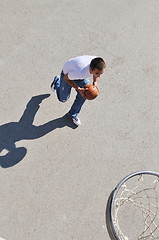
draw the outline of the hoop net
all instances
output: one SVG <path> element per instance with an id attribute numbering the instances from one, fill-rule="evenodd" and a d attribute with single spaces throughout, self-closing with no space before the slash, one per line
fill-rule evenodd
<path id="1" fill-rule="evenodd" d="M 126 181 L 120 188 L 117 194 L 114 202 L 113 211 L 113 221 L 115 229 L 118 235 L 120 240 L 138 240 L 159 239 L 159 179 L 157 176 L 147 175 L 138 175 Z"/>

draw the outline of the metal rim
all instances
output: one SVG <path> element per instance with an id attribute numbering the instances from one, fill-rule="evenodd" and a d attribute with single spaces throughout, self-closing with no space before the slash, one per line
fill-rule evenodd
<path id="1" fill-rule="evenodd" d="M 106 223 L 109 235 L 112 240 L 120 240 L 116 231 L 115 228 L 113 221 L 113 210 L 114 200 L 121 186 L 129 179 L 135 176 L 140 175 L 147 174 L 149 175 L 153 175 L 159 177 L 159 173 L 151 171 L 138 171 L 140 172 L 135 172 L 128 175 L 119 182 L 115 188 L 111 193 L 109 196 L 107 203 L 106 210 Z"/>

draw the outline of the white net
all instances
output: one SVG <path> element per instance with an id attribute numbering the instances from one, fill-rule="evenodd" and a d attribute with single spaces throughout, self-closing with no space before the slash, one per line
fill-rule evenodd
<path id="1" fill-rule="evenodd" d="M 159 178 L 155 176 L 151 175 L 138 175 L 132 178 L 131 178 L 122 185 L 117 194 L 115 200 L 113 210 L 113 221 L 116 231 L 118 235 L 121 240 L 138 240 L 159 239 L 159 210 L 158 212 L 159 206 Z"/>

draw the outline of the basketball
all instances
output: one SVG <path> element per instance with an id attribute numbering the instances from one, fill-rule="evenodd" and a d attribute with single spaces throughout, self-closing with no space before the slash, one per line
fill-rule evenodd
<path id="1" fill-rule="evenodd" d="M 99 92 L 98 88 L 92 85 L 93 84 L 89 84 L 84 87 L 88 89 L 84 91 L 84 96 L 87 98 L 85 99 L 92 100 L 94 99 L 98 96 Z"/>

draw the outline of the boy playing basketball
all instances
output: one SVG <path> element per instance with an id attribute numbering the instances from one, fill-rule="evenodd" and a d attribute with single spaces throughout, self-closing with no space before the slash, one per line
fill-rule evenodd
<path id="1" fill-rule="evenodd" d="M 82 56 L 79 56 L 71 59 L 66 62 L 63 67 L 60 77 L 58 76 L 55 77 L 54 80 L 51 85 L 51 89 L 56 91 L 59 101 L 64 102 L 68 100 L 70 96 L 72 86 L 77 92 L 76 98 L 68 114 L 69 117 L 72 118 L 73 122 L 78 126 L 82 123 L 78 117 L 78 115 L 82 106 L 86 100 L 84 96 L 85 86 L 89 84 L 89 82 L 88 77 L 92 76 L 93 78 L 93 85 L 97 87 L 98 89 L 98 78 L 103 74 L 106 67 L 105 61 L 101 58 L 95 56 L 86 55 Z"/>

